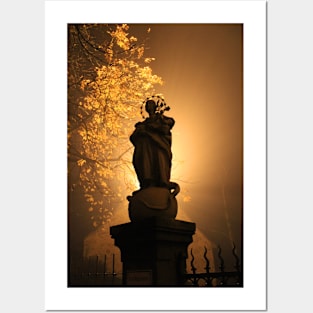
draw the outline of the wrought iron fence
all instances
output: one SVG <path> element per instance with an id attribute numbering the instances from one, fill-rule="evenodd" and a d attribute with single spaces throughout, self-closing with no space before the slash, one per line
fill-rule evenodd
<path id="1" fill-rule="evenodd" d="M 69 268 L 69 287 L 95 287 L 114 286 L 118 286 L 122 285 L 122 273 L 115 270 L 116 258 L 114 253 L 109 261 L 107 255 L 104 256 L 104 259 L 101 259 L 97 256 L 91 256 L 82 260 Z M 109 268 L 108 264 L 112 265 Z"/>
<path id="2" fill-rule="evenodd" d="M 210 261 L 207 255 L 207 249 L 205 246 L 203 257 L 205 261 L 205 272 L 198 272 L 196 267 L 194 265 L 195 258 L 192 249 L 190 251 L 191 259 L 190 264 L 191 270 L 184 275 L 185 282 L 183 286 L 198 287 L 243 287 L 243 280 L 242 263 L 236 252 L 236 246 L 233 244 L 232 254 L 234 259 L 233 271 L 225 271 L 225 263 L 222 254 L 222 250 L 220 246 L 218 246 L 217 255 L 218 261 L 219 259 L 218 271 L 211 272 Z M 123 277 L 123 273 L 115 271 L 116 259 L 116 255 L 114 254 L 109 256 L 105 255 L 103 260 L 96 256 L 92 256 L 79 262 L 75 267 L 73 264 L 69 270 L 69 287 L 94 287 L 117 286 L 122 286 Z"/>
<path id="3" fill-rule="evenodd" d="M 225 271 L 225 264 L 224 260 L 222 256 L 222 250 L 220 246 L 218 246 L 219 272 L 210 272 L 210 261 L 207 257 L 207 249 L 208 248 L 204 247 L 204 257 L 206 264 L 205 268 L 205 272 L 197 273 L 197 270 L 194 265 L 194 256 L 191 248 L 190 253 L 192 258 L 190 264 L 192 273 L 185 273 L 185 285 L 193 286 L 198 287 L 243 287 L 243 279 L 242 264 L 240 261 L 240 259 L 236 253 L 236 247 L 234 243 L 233 245 L 232 254 L 235 260 L 234 267 L 233 265 L 234 271 Z"/>

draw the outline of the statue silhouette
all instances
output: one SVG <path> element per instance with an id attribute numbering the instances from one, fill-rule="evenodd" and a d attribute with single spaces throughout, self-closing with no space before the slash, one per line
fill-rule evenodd
<path id="1" fill-rule="evenodd" d="M 172 141 L 171 130 L 175 122 L 173 118 L 167 117 L 157 111 L 157 105 L 154 100 L 148 100 L 145 105 L 145 108 L 149 115 L 143 122 L 138 122 L 135 126 L 135 130 L 129 138 L 135 147 L 133 158 L 133 163 L 140 185 L 141 189 L 153 186 L 164 187 L 170 188 L 170 176 L 172 157 L 171 147 Z"/>
<path id="2" fill-rule="evenodd" d="M 133 196 L 127 198 L 130 202 L 129 209 L 131 219 L 137 219 L 138 216 L 145 217 L 159 215 L 175 217 L 177 212 L 177 203 L 175 197 L 179 191 L 179 184 L 170 181 L 171 168 L 172 164 L 172 150 L 171 152 L 172 139 L 171 130 L 175 123 L 174 119 L 164 115 L 164 111 L 169 110 L 169 107 L 165 104 L 164 99 L 159 96 L 152 96 L 145 101 L 145 109 L 149 116 L 143 121 L 135 124 L 135 129 L 130 138 L 130 140 L 134 146 L 133 163 L 140 185 L 140 190 L 133 192 Z M 140 207 L 144 212 L 137 213 Z"/>

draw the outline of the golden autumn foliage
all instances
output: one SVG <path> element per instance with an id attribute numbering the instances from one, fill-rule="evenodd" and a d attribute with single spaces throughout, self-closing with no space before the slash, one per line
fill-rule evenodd
<path id="1" fill-rule="evenodd" d="M 125 192 L 136 190 L 132 162 L 132 146 L 128 138 L 133 129 L 134 123 L 141 118 L 140 107 L 143 100 L 155 93 L 155 86 L 162 83 L 162 79 L 153 73 L 150 65 L 154 58 L 145 56 L 145 45 L 139 43 L 137 38 L 129 34 L 129 25 L 106 25 L 102 24 L 84 25 L 69 24 L 68 29 L 68 159 L 69 193 L 79 186 L 83 192 L 86 206 L 94 227 L 97 227 L 108 222 L 113 213 L 113 203 L 125 196 Z"/>

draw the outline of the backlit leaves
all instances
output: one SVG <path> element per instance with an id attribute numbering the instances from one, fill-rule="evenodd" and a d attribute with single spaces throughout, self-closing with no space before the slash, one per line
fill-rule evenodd
<path id="1" fill-rule="evenodd" d="M 145 49 L 144 45 L 138 43 L 138 39 L 130 34 L 131 30 L 127 24 L 119 25 L 93 25 L 69 25 L 68 70 L 68 151 L 71 164 L 69 172 L 69 179 L 72 186 L 82 186 L 87 207 L 94 227 L 102 225 L 110 220 L 117 202 L 124 198 L 126 193 L 135 190 L 135 175 L 131 162 L 133 150 L 129 140 L 134 124 L 140 117 L 140 107 L 142 100 L 155 93 L 155 86 L 163 83 L 161 78 L 153 73 L 150 64 L 155 58 L 149 57 L 144 57 Z M 78 172 L 77 181 L 73 181 L 73 172 Z"/>

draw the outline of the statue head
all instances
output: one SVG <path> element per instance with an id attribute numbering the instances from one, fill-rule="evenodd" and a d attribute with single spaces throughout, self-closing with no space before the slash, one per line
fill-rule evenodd
<path id="1" fill-rule="evenodd" d="M 149 115 L 153 115 L 156 111 L 157 105 L 154 100 L 148 100 L 145 105 L 145 109 Z"/>
<path id="2" fill-rule="evenodd" d="M 144 114 L 143 113 L 143 108 L 145 105 L 145 109 L 149 114 L 150 115 L 154 115 L 152 114 L 158 113 L 163 114 L 165 110 L 166 111 L 170 111 L 170 107 L 166 104 L 164 99 L 163 96 L 159 95 L 154 95 L 152 96 L 145 99 L 147 100 L 144 100 L 141 106 L 141 111 L 140 111 L 143 118 L 145 118 Z"/>

